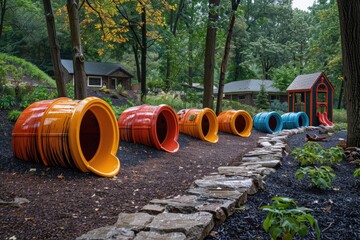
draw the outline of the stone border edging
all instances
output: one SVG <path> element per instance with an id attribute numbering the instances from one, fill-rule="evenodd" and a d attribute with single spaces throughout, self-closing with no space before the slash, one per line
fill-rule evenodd
<path id="1" fill-rule="evenodd" d="M 248 195 L 254 195 L 259 189 L 263 189 L 263 179 L 268 175 L 274 172 L 276 167 L 280 166 L 283 158 L 283 151 L 289 152 L 289 148 L 287 144 L 287 140 L 289 136 L 311 130 L 315 130 L 319 128 L 311 126 L 294 129 L 288 129 L 272 134 L 268 134 L 264 137 L 259 138 L 257 144 L 258 146 L 251 151 L 245 154 L 240 162 L 235 163 L 236 166 L 223 166 L 218 168 L 218 172 L 194 181 L 188 190 L 186 195 L 180 195 L 172 198 L 158 199 L 153 199 L 138 212 L 134 213 L 120 213 L 117 222 L 113 225 L 107 226 L 92 230 L 75 239 L 80 240 L 88 240 L 92 239 L 103 240 L 117 239 L 126 240 L 142 240 L 146 239 L 167 240 L 193 240 L 204 239 L 211 231 L 216 224 L 221 224 L 230 216 L 235 212 L 235 209 L 246 203 Z"/>

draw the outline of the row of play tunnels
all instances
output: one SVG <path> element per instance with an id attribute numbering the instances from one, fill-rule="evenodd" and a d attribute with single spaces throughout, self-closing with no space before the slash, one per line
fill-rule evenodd
<path id="1" fill-rule="evenodd" d="M 132 107 L 125 110 L 117 120 L 110 106 L 104 101 L 95 97 L 89 97 L 83 100 L 74 100 L 67 98 L 61 98 L 36 102 L 24 110 L 15 124 L 12 135 L 12 146 L 15 157 L 27 161 L 32 161 L 49 166 L 57 166 L 75 168 L 83 172 L 92 172 L 100 176 L 109 177 L 117 175 L 120 170 L 120 162 L 116 155 L 118 148 L 119 140 L 143 144 L 168 152 L 173 153 L 179 150 L 178 136 L 180 132 L 187 135 L 215 144 L 218 140 L 218 131 L 227 132 L 245 138 L 250 136 L 253 126 L 260 131 L 271 133 L 279 131 L 283 128 L 295 128 L 308 125 L 309 121 L 305 113 L 288 113 L 281 116 L 275 112 L 263 112 L 256 115 L 252 118 L 250 114 L 243 110 L 231 110 L 225 111 L 216 116 L 213 110 L 208 108 L 200 109 L 183 109 L 176 113 L 170 106 L 163 104 L 158 106 L 144 105 Z"/>

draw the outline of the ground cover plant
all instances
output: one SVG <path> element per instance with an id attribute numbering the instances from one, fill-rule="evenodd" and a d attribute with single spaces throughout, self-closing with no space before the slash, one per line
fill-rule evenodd
<path id="1" fill-rule="evenodd" d="M 308 234 L 309 229 L 308 225 L 316 230 L 316 235 L 319 240 L 320 236 L 320 232 L 317 221 L 312 215 L 308 213 L 311 209 L 303 207 L 299 207 L 293 199 L 285 197 L 273 197 L 271 205 L 262 206 L 260 209 L 268 212 L 267 216 L 263 223 L 263 227 L 265 231 L 269 233 L 272 239 L 277 239 L 292 240 L 297 233 L 300 237 L 304 237 Z"/>

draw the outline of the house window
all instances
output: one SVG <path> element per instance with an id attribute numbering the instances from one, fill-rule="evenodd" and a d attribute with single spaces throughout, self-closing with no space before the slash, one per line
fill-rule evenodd
<path id="1" fill-rule="evenodd" d="M 89 76 L 88 79 L 88 86 L 91 87 L 102 87 L 102 79 L 101 77 Z"/>

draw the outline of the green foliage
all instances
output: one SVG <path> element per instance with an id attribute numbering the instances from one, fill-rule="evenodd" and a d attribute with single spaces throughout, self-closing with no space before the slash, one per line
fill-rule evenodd
<path id="1" fill-rule="evenodd" d="M 75 98 L 74 85 L 75 84 L 69 83 L 66 84 L 67 97 L 73 99 Z"/>
<path id="2" fill-rule="evenodd" d="M 256 107 L 262 109 L 266 110 L 269 109 L 269 104 L 268 95 L 266 91 L 265 90 L 265 86 L 263 85 L 261 85 L 261 88 L 259 93 L 257 94 L 256 99 Z"/>
<path id="3" fill-rule="evenodd" d="M 347 123 L 335 123 L 333 129 L 336 131 L 347 130 L 347 125 L 348 127 Z"/>
<path id="4" fill-rule="evenodd" d="M 354 173 L 354 177 L 356 177 L 360 176 L 360 168 L 359 168 L 355 170 Z"/>
<path id="5" fill-rule="evenodd" d="M 331 167 L 327 166 L 322 166 L 318 167 L 314 166 L 316 167 L 303 167 L 298 169 L 295 173 L 295 175 L 299 181 L 306 175 L 307 175 L 310 182 L 316 187 L 324 190 L 329 189 L 332 187 L 332 181 L 336 176 Z"/>
<path id="6" fill-rule="evenodd" d="M 135 104 L 130 101 L 128 101 L 129 105 L 115 106 L 112 102 L 111 98 L 104 98 L 103 100 L 109 104 L 109 105 L 112 109 L 115 115 L 116 119 L 118 119 L 122 112 L 126 110 L 128 108 L 132 106 L 135 106 L 133 105 Z"/>
<path id="7" fill-rule="evenodd" d="M 333 120 L 335 124 L 342 123 L 347 123 L 347 113 L 346 109 L 333 109 Z"/>
<path id="8" fill-rule="evenodd" d="M 30 92 L 25 95 L 22 100 L 20 104 L 20 107 L 25 108 L 29 106 L 30 104 L 43 100 L 53 99 L 57 97 L 57 93 L 54 91 L 50 91 L 46 88 L 38 86 L 37 86 Z"/>
<path id="9" fill-rule="evenodd" d="M 56 87 L 56 85 L 55 81 L 37 67 L 31 63 L 26 61 L 26 60 L 12 56 L 2 53 L 0 53 L 0 61 L 4 62 L 9 66 L 8 70 L 12 72 L 11 74 L 16 77 L 19 78 L 24 75 L 26 75 L 32 78 L 39 80 L 42 84 L 47 85 L 51 87 Z"/>
<path id="10" fill-rule="evenodd" d="M 263 227 L 265 231 L 269 233 L 272 239 L 283 239 L 292 240 L 297 233 L 301 237 L 305 237 L 309 231 L 309 227 L 314 228 L 316 233 L 317 239 L 320 239 L 320 230 L 317 221 L 311 214 L 306 212 L 313 210 L 308 208 L 302 207 L 298 207 L 296 202 L 292 199 L 287 197 L 272 197 L 272 205 L 263 206 L 259 209 L 261 209 L 269 212 L 266 218 L 263 223 Z"/>
<path id="11" fill-rule="evenodd" d="M 278 68 L 272 70 L 273 85 L 282 91 L 285 91 L 287 88 L 295 78 L 297 74 L 299 71 L 300 70 L 295 67 L 289 67 L 285 65 L 282 66 Z"/>
<path id="12" fill-rule="evenodd" d="M 176 112 L 182 109 L 187 108 L 202 108 L 202 105 L 199 103 L 193 103 L 189 104 L 181 100 L 180 96 L 176 94 L 172 94 L 168 93 L 170 94 L 163 94 L 155 96 L 147 96 L 145 100 L 145 103 L 156 106 L 162 104 L 166 104 L 172 107 Z"/>
<path id="13" fill-rule="evenodd" d="M 7 82 L 7 83 L 3 85 L 3 94 L 6 95 L 10 95 L 14 97 L 16 96 L 16 86 L 13 84 L 9 82 Z"/>
<path id="14" fill-rule="evenodd" d="M 270 105 L 270 109 L 271 111 L 275 111 L 279 113 L 279 114 L 288 112 L 288 103 L 286 102 L 281 103 L 280 101 L 276 99 L 277 100 L 272 101 Z"/>
<path id="15" fill-rule="evenodd" d="M 16 105 L 16 100 L 14 96 L 8 95 L 3 95 L 1 99 L 0 100 L 0 110 L 8 110 L 12 108 L 12 107 Z"/>
<path id="16" fill-rule="evenodd" d="M 17 118 L 18 119 L 22 112 L 17 110 L 14 110 L 10 111 L 8 115 L 8 119 L 13 122 L 16 122 Z"/>
<path id="17" fill-rule="evenodd" d="M 326 150 L 323 149 L 321 145 L 316 142 L 308 141 L 310 142 L 305 143 L 303 148 L 297 148 L 290 153 L 294 155 L 294 161 L 295 161 L 299 162 L 301 166 L 313 165 L 318 164 L 322 165 L 323 164 L 336 164 L 341 163 L 345 155 L 344 154 L 344 150 L 340 147 L 335 147 L 329 148 Z"/>
<path id="18" fill-rule="evenodd" d="M 222 107 L 223 111 L 228 110 L 233 110 L 231 109 L 239 110 L 243 110 L 247 111 L 250 115 L 254 116 L 255 115 L 261 110 L 253 106 L 240 103 L 236 101 L 228 100 L 223 100 L 222 103 Z"/>

